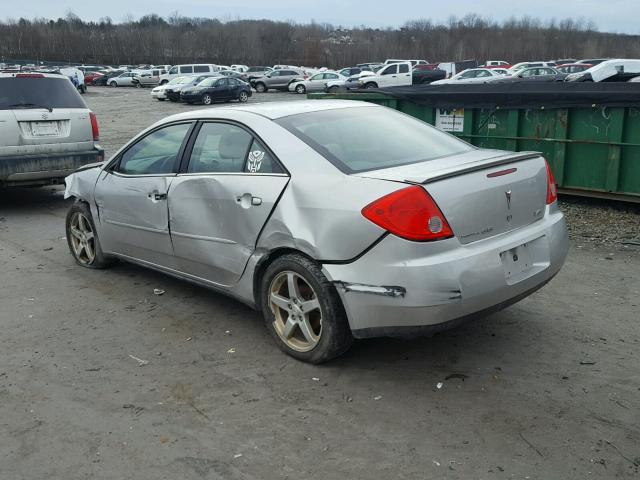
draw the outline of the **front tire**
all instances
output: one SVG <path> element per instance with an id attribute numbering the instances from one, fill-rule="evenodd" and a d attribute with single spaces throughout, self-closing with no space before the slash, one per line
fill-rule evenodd
<path id="1" fill-rule="evenodd" d="M 365 84 L 365 89 L 374 89 L 378 88 L 378 86 L 377 84 L 373 82 L 368 82 L 370 83 Z"/>
<path id="2" fill-rule="evenodd" d="M 160 83 L 160 85 L 164 85 L 168 83 L 168 80 L 164 79 L 166 80 L 162 80 Z"/>
<path id="3" fill-rule="evenodd" d="M 109 83 L 109 86 L 113 88 L 119 87 L 118 86 L 117 82 L 113 81 Z"/>
<path id="4" fill-rule="evenodd" d="M 264 83 L 258 82 L 260 83 L 256 83 L 255 88 L 257 93 L 265 93 L 267 90 L 266 86 Z"/>
<path id="5" fill-rule="evenodd" d="M 112 260 L 106 257 L 103 253 L 89 207 L 85 202 L 76 201 L 70 208 L 67 214 L 65 223 L 67 241 L 70 251 L 76 262 L 83 267 L 99 269 L 105 268 L 111 264 Z"/>
<path id="6" fill-rule="evenodd" d="M 279 348 L 289 355 L 306 362 L 316 364 L 327 361 L 344 353 L 352 345 L 353 339 L 341 300 L 333 284 L 324 276 L 319 265 L 310 259 L 299 254 L 289 254 L 278 258 L 268 266 L 261 280 L 261 304 L 266 326 L 274 338 Z"/>
<path id="7" fill-rule="evenodd" d="M 208 94 L 204 94 L 202 98 L 202 103 L 205 105 L 211 105 L 213 102 L 212 96 Z"/>

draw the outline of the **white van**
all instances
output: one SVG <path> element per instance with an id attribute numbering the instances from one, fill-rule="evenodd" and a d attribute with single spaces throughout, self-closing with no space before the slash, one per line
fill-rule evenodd
<path id="1" fill-rule="evenodd" d="M 185 64 L 181 65 L 175 65 L 170 68 L 168 72 L 160 76 L 160 85 L 164 85 L 174 78 L 179 76 L 208 73 L 212 73 L 220 71 L 220 67 L 213 64 Z"/>

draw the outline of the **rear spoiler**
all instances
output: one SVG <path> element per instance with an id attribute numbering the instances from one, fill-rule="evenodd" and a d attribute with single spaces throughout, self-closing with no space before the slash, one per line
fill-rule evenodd
<path id="1" fill-rule="evenodd" d="M 458 176 L 464 174 L 482 170 L 502 165 L 526 160 L 543 156 L 540 152 L 525 152 L 514 154 L 504 154 L 465 166 L 447 171 L 434 172 L 434 175 L 420 181 L 408 179 L 404 180 L 408 183 L 423 185 Z"/>

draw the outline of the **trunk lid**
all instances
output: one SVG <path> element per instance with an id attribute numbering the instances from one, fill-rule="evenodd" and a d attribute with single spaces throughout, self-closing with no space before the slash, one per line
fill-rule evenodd
<path id="1" fill-rule="evenodd" d="M 523 227 L 543 218 L 545 212 L 547 185 L 547 173 L 544 159 L 537 153 L 511 153 L 487 150 L 475 150 L 463 154 L 416 164 L 362 173 L 357 175 L 405 183 L 422 184 L 437 203 L 459 241 L 465 244 L 491 237 Z"/>

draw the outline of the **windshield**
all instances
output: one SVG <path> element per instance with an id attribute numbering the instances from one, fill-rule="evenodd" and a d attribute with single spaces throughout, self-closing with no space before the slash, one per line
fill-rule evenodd
<path id="1" fill-rule="evenodd" d="M 279 124 L 302 140 L 345 173 L 355 173 L 386 168 L 427 161 L 471 150 L 472 146 L 423 122 L 396 111 L 385 108 L 365 107 L 356 107 L 312 112 L 289 116 L 276 120 Z"/>
<path id="2" fill-rule="evenodd" d="M 0 109 L 5 110 L 13 108 L 78 108 L 87 109 L 86 105 L 71 82 L 65 78 L 41 77 L 8 77 L 0 79 Z"/>

